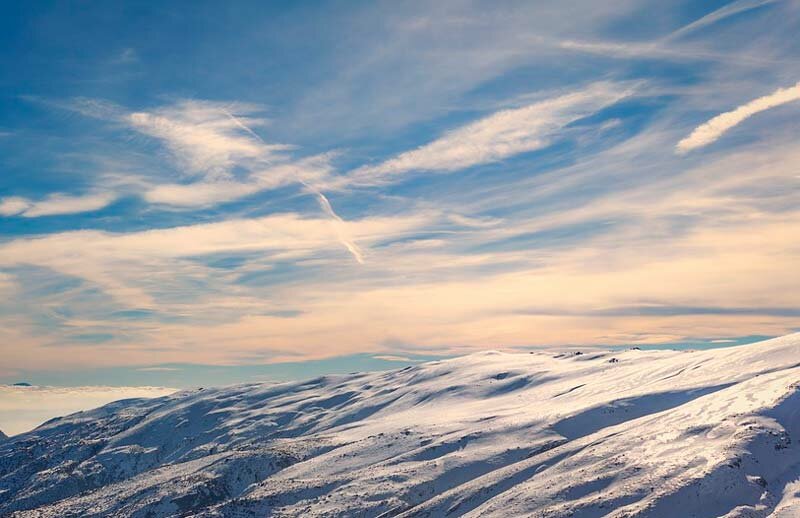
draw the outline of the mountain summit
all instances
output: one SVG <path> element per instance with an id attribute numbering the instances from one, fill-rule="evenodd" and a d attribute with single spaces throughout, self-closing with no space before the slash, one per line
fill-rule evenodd
<path id="1" fill-rule="evenodd" d="M 247 516 L 471 516 L 626 517 L 709 516 L 800 516 L 800 391 L 800 334 L 749 345 L 708 351 L 646 351 L 563 353 L 483 353 L 386 372 L 320 377 L 309 381 L 190 390 L 159 398 L 126 400 L 54 420 L 0 444 L 0 514 L 21 517 L 189 516 L 208 517 Z"/>

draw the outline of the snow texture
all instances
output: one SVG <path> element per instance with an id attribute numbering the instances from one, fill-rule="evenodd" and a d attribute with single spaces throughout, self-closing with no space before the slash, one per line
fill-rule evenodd
<path id="1" fill-rule="evenodd" d="M 152 399 L 131 399 L 49 421 L 38 428 L 0 443 L 0 516 L 29 517 L 185 516 L 208 517 L 290 516 L 429 517 L 451 516 L 622 517 L 800 517 L 800 333 L 752 345 L 707 351 L 657 351 L 530 353 L 488 352 L 386 372 L 323 377 L 300 382 L 197 389 Z"/>

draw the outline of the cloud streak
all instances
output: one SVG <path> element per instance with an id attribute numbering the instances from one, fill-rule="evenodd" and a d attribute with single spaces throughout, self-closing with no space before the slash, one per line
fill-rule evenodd
<path id="1" fill-rule="evenodd" d="M 301 180 L 311 182 L 326 178 L 333 172 L 329 162 L 332 155 L 327 153 L 295 160 L 289 153 L 294 146 L 266 142 L 250 127 L 265 125 L 267 121 L 258 115 L 263 109 L 256 105 L 238 102 L 221 102 L 187 99 L 149 110 L 129 111 L 115 104 L 95 99 L 78 99 L 68 103 L 48 102 L 46 104 L 73 111 L 82 115 L 111 122 L 158 141 L 166 150 L 168 161 L 174 165 L 171 176 L 154 175 L 137 178 L 137 194 L 150 203 L 181 208 L 202 208 L 228 202 L 266 190 L 278 188 Z"/>
<path id="2" fill-rule="evenodd" d="M 676 39 L 709 26 L 737 14 L 778 2 L 780 0 L 737 0 L 730 3 L 673 32 L 664 39 L 669 40 Z"/>
<path id="3" fill-rule="evenodd" d="M 150 308 L 155 306 L 152 294 L 168 285 L 179 286 L 182 279 L 188 282 L 197 274 L 198 266 L 191 258 L 221 254 L 257 254 L 261 263 L 284 260 L 309 258 L 337 249 L 342 239 L 330 230 L 330 218 L 303 218 L 296 214 L 288 213 L 250 219 L 233 219 L 219 222 L 126 233 L 114 233 L 89 230 L 67 232 L 40 237 L 18 239 L 0 244 L 0 268 L 9 268 L 26 264 L 35 264 L 61 273 L 90 281 L 127 307 Z M 355 241 L 375 243 L 418 229 L 431 221 L 432 215 L 417 214 L 405 217 L 385 218 L 378 217 L 346 222 L 337 220 L 343 234 Z"/>
<path id="4" fill-rule="evenodd" d="M 786 88 L 781 88 L 770 94 L 751 101 L 732 110 L 716 116 L 694 129 L 690 135 L 679 141 L 676 147 L 676 152 L 682 154 L 708 145 L 719 139 L 725 133 L 752 116 L 769 109 L 791 102 L 800 100 L 800 81 L 793 86 Z"/>
<path id="5" fill-rule="evenodd" d="M 95 211 L 105 208 L 116 200 L 117 196 L 112 193 L 94 193 L 81 196 L 73 196 L 62 194 L 52 194 L 42 200 L 36 201 L 21 197 L 8 197 L 0 200 L 0 216 L 19 216 L 29 218 L 46 216 L 76 214 Z"/>
<path id="6" fill-rule="evenodd" d="M 608 3 L 543 1 L 492 8 L 469 2 L 443 2 L 430 6 L 377 3 L 354 9 L 333 5 L 278 17 L 276 38 L 255 36 L 248 27 L 209 36 L 208 45 L 192 46 L 190 63 L 219 63 L 210 73 L 169 60 L 187 58 L 131 41 L 142 59 L 130 68 L 107 63 L 120 46 L 109 45 L 97 61 L 114 83 L 74 83 L 74 69 L 55 78 L 66 89 L 136 103 L 124 106 L 89 100 L 70 102 L 73 113 L 13 114 L 14 139 L 4 139 L 0 212 L 19 216 L 0 220 L 6 234 L 0 245 L 0 370 L 105 365 L 163 365 L 195 361 L 220 364 L 261 362 L 292 355 L 295 360 L 360 352 L 397 356 L 406 348 L 465 349 L 511 345 L 673 340 L 692 335 L 778 334 L 797 326 L 799 248 L 785 237 L 799 228 L 796 120 L 780 115 L 742 129 L 762 138 L 706 157 L 675 154 L 676 144 L 709 118 L 798 80 L 795 35 L 800 16 L 796 2 L 737 0 L 714 7 L 628 0 Z M 91 207 L 91 197 L 108 191 L 125 200 L 91 217 L 23 220 L 26 216 Z M 254 52 L 219 61 L 220 51 L 239 45 Z M 336 45 L 304 45 L 310 31 Z M 231 102 L 181 99 L 188 91 Z M 289 47 L 302 67 L 281 67 Z M 160 34 L 175 34 L 155 15 Z"/>
<path id="7" fill-rule="evenodd" d="M 231 201 L 265 190 L 296 182 L 316 198 L 321 209 L 329 217 L 337 239 L 360 264 L 364 264 L 364 253 L 348 233 L 345 222 L 335 211 L 327 196 L 314 184 L 332 171 L 328 162 L 330 153 L 291 162 L 285 154 L 292 146 L 268 143 L 250 126 L 264 124 L 264 120 L 253 116 L 259 107 L 244 103 L 222 103 L 206 101 L 186 100 L 150 111 L 125 112 L 119 107 L 99 101 L 84 100 L 73 104 L 72 108 L 86 115 L 120 122 L 140 133 L 160 140 L 168 149 L 182 171 L 190 177 L 199 176 L 200 180 L 187 183 L 159 183 L 146 189 L 142 196 L 147 202 L 182 207 L 203 207 Z M 28 217 L 95 210 L 113 201 L 114 195 L 105 194 L 81 198 L 71 198 L 55 195 L 38 205 L 17 196 L 0 202 L 0 215 L 20 214 Z M 249 171 L 244 179 L 235 177 L 236 168 Z M 234 111 L 246 114 L 235 116 Z"/>
<path id="8" fill-rule="evenodd" d="M 331 173 L 330 154 L 322 154 L 287 163 L 271 166 L 252 172 L 246 179 L 218 180 L 214 181 L 204 180 L 188 183 L 162 183 L 149 186 L 141 196 L 149 203 L 181 208 L 202 208 L 232 201 L 263 191 L 297 183 L 310 182 L 327 178 Z"/>
<path id="9" fill-rule="evenodd" d="M 249 161 L 265 163 L 286 159 L 281 154 L 292 147 L 286 145 L 265 143 L 262 139 L 254 140 L 252 130 L 245 136 L 241 135 L 242 125 L 238 120 L 230 117 L 230 109 L 249 114 L 255 113 L 258 107 L 241 103 L 218 103 L 205 101 L 185 100 L 169 106 L 150 111 L 127 113 L 122 121 L 138 132 L 161 140 L 170 151 L 185 175 L 198 174 L 209 180 L 229 180 L 233 178 L 233 169 Z M 265 120 L 255 117 L 248 117 L 247 124 L 263 124 Z"/>
<path id="10" fill-rule="evenodd" d="M 317 198 L 319 204 L 324 213 L 330 217 L 337 236 L 340 242 L 350 253 L 359 264 L 364 264 L 364 253 L 347 233 L 345 228 L 344 221 L 334 210 L 329 200 L 321 190 L 299 175 L 295 175 L 296 179 L 300 183 Z M 242 121 L 227 110 L 226 113 L 237 125 L 260 142 L 264 143 L 263 139 Z"/>
<path id="11" fill-rule="evenodd" d="M 350 178 L 357 183 L 367 183 L 386 180 L 401 174 L 413 171 L 448 172 L 463 169 L 480 164 L 495 162 L 519 154 L 533 151 L 546 147 L 570 123 L 590 115 L 632 94 L 633 90 L 630 85 L 606 83 L 595 83 L 582 90 L 544 100 L 518 108 L 499 111 L 462 127 L 448 132 L 438 139 L 413 150 L 402 153 L 377 165 L 361 167 L 350 174 Z"/>

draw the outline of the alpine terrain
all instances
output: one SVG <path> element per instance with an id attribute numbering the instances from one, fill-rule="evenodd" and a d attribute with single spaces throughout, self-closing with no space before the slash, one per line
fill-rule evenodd
<path id="1" fill-rule="evenodd" d="M 751 345 L 703 351 L 488 352 L 386 372 L 330 376 L 299 382 L 192 389 L 161 398 L 125 400 L 50 421 L 31 431 L 0 442 L 0 515 L 18 517 L 194 516 L 199 517 L 299 516 L 418 517 L 460 516 L 613 517 L 798 517 L 800 509 L 800 333 Z"/>

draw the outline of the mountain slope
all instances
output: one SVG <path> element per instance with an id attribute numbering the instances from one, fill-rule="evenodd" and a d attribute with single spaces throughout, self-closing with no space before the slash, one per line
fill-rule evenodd
<path id="1" fill-rule="evenodd" d="M 800 399 L 800 334 L 755 344 L 703 352 L 643 351 L 572 353 L 484 353 L 387 372 L 324 377 L 297 383 L 247 385 L 187 391 L 156 399 L 128 400 L 51 421 L 33 431 L 0 443 L 0 515 L 49 517 L 76 516 L 520 516 L 624 517 L 709 516 L 800 516 Z"/>

